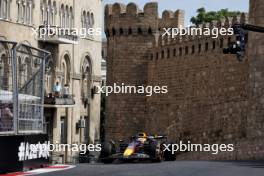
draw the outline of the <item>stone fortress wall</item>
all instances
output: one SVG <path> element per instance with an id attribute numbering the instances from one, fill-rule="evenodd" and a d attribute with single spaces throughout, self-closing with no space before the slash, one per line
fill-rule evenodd
<path id="1" fill-rule="evenodd" d="M 238 61 L 235 55 L 223 55 L 223 48 L 227 46 L 229 42 L 235 40 L 236 36 L 220 36 L 215 39 L 210 36 L 188 36 L 172 38 L 168 37 L 161 37 L 163 27 L 179 27 L 184 25 L 184 11 L 178 9 L 176 12 L 164 11 L 160 19 L 158 15 L 158 6 L 155 2 L 146 4 L 143 13 L 133 2 L 126 6 L 117 3 L 106 6 L 105 17 L 105 27 L 108 40 L 108 84 L 111 85 L 115 82 L 137 85 L 143 84 L 157 86 L 168 86 L 168 94 L 154 94 L 150 97 L 139 95 L 112 95 L 108 98 L 107 105 L 106 133 L 108 139 L 124 139 L 142 130 L 152 133 L 158 133 L 167 134 L 172 141 L 176 142 L 189 140 L 193 143 L 230 143 L 235 144 L 235 152 L 223 152 L 218 155 L 194 152 L 180 155 L 179 159 L 264 159 L 263 144 L 263 113 L 261 109 L 263 101 L 257 100 L 264 90 L 255 87 L 263 84 L 261 79 L 256 83 L 255 71 L 259 66 L 252 63 L 251 51 L 256 50 L 252 38 L 253 34 L 249 33 L 249 50 L 242 62 Z M 247 14 L 202 25 L 201 27 L 217 27 L 228 28 L 237 23 L 248 23 L 260 25 L 252 20 L 253 16 L 263 22 L 264 18 L 260 15 L 261 9 L 255 4 L 264 2 L 252 0 L 249 18 Z M 253 97 L 252 91 L 259 91 L 259 96 Z M 263 59 L 263 52 L 259 49 L 260 54 Z M 260 38 L 264 34 L 255 34 Z M 257 108 L 255 103 L 260 102 Z M 259 13 L 255 12 L 258 8 Z"/>

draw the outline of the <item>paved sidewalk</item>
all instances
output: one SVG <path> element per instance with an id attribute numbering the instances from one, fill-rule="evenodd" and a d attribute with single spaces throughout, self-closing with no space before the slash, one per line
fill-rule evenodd
<path id="1" fill-rule="evenodd" d="M 1 175 L 0 176 L 21 176 L 36 175 L 46 173 L 59 171 L 63 171 L 74 168 L 76 166 L 70 165 L 54 165 L 50 166 L 43 168 L 33 170 L 25 172 L 17 172 Z"/>

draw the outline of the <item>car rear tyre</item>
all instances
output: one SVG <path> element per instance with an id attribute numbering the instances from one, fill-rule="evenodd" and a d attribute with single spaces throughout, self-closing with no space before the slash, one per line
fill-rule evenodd
<path id="1" fill-rule="evenodd" d="M 152 157 L 152 161 L 155 162 L 161 162 L 163 159 L 163 152 L 162 147 L 159 141 L 151 141 L 150 144 L 150 156 Z"/>
<path id="2" fill-rule="evenodd" d="M 104 142 L 102 145 L 101 155 L 100 157 L 102 162 L 105 163 L 111 163 L 115 160 L 113 158 L 109 158 L 112 157 L 110 156 L 116 153 L 115 146 L 113 143 L 114 142 Z"/>

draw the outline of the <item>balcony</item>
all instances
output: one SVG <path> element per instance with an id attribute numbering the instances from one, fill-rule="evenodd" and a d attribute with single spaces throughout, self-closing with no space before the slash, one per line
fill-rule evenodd
<path id="1" fill-rule="evenodd" d="M 51 93 L 47 96 L 45 96 L 44 101 L 44 107 L 49 108 L 61 108 L 59 107 L 65 108 L 70 107 L 74 107 L 75 103 L 75 101 L 73 97 L 73 95 L 56 95 L 56 96 Z"/>
<path id="2" fill-rule="evenodd" d="M 39 25 L 38 37 L 38 41 L 51 43 L 58 44 L 78 44 L 78 35 L 75 33 L 77 32 L 72 29 L 67 28 L 63 28 L 56 26 L 49 26 L 41 25 L 40 27 Z"/>

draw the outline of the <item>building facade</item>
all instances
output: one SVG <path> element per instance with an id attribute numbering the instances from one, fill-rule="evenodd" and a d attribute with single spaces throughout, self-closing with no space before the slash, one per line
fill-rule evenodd
<path id="1" fill-rule="evenodd" d="M 102 44 L 102 56 L 101 69 L 102 81 L 102 85 L 106 85 L 106 73 L 107 75 L 106 71 L 107 53 L 107 43 L 106 39 L 103 39 Z"/>
<path id="2" fill-rule="evenodd" d="M 73 144 L 90 143 L 94 143 L 98 141 L 100 136 L 100 94 L 95 94 L 93 87 L 101 85 L 101 49 L 102 43 L 100 34 L 96 35 L 88 34 L 83 37 L 75 33 L 73 35 L 72 30 L 91 29 L 101 28 L 102 23 L 101 14 L 101 0 L 90 0 L 88 1 L 74 0 L 0 0 L 0 39 L 24 43 L 31 46 L 43 49 L 50 52 L 52 56 L 45 60 L 46 65 L 45 72 L 45 101 L 44 105 L 45 131 L 49 136 L 49 140 L 53 143 Z M 53 154 L 52 160 L 55 162 L 74 162 L 78 153 L 66 151 Z M 34 67 L 34 62 L 28 62 L 23 54 L 19 56 L 19 73 L 31 75 L 31 67 Z M 48 35 L 41 33 L 42 28 L 51 30 L 56 29 L 68 29 L 63 33 L 59 33 Z M 60 88 L 56 95 L 55 86 L 57 83 Z"/>
<path id="3" fill-rule="evenodd" d="M 261 69 L 263 65 L 263 46 L 260 41 L 264 34 L 249 33 L 249 37 L 247 53 L 242 62 L 238 61 L 235 55 L 224 55 L 223 50 L 230 42 L 236 40 L 236 36 L 220 36 L 214 39 L 210 36 L 185 36 L 173 38 L 169 37 L 162 37 L 163 28 L 174 28 L 184 25 L 184 11 L 180 10 L 174 11 L 163 11 L 162 18 L 158 17 L 158 3 L 147 3 L 142 11 L 133 2 L 127 5 L 116 3 L 112 5 L 107 5 L 105 9 L 105 26 L 108 44 L 107 67 L 107 84 L 112 85 L 116 83 L 136 86 L 140 85 L 163 86 L 168 86 L 168 94 L 154 94 L 150 97 L 140 94 L 111 94 L 107 100 L 107 114 L 105 122 L 106 138 L 115 140 L 126 139 L 140 131 L 145 131 L 156 134 L 167 134 L 170 140 L 177 142 L 182 141 L 194 143 L 231 143 L 235 145 L 235 152 L 222 152 L 216 156 L 205 152 L 190 152 L 182 154 L 178 158 L 187 159 L 264 159 L 262 144 L 264 140 L 263 121 L 263 113 L 261 109 L 263 102 L 261 96 L 263 92 L 263 77 Z M 234 17 L 201 25 L 200 27 L 228 28 L 237 23 L 250 23 L 254 25 L 262 25 L 264 21 L 263 2 L 259 0 L 250 0 L 249 19 L 247 13 Z"/>

